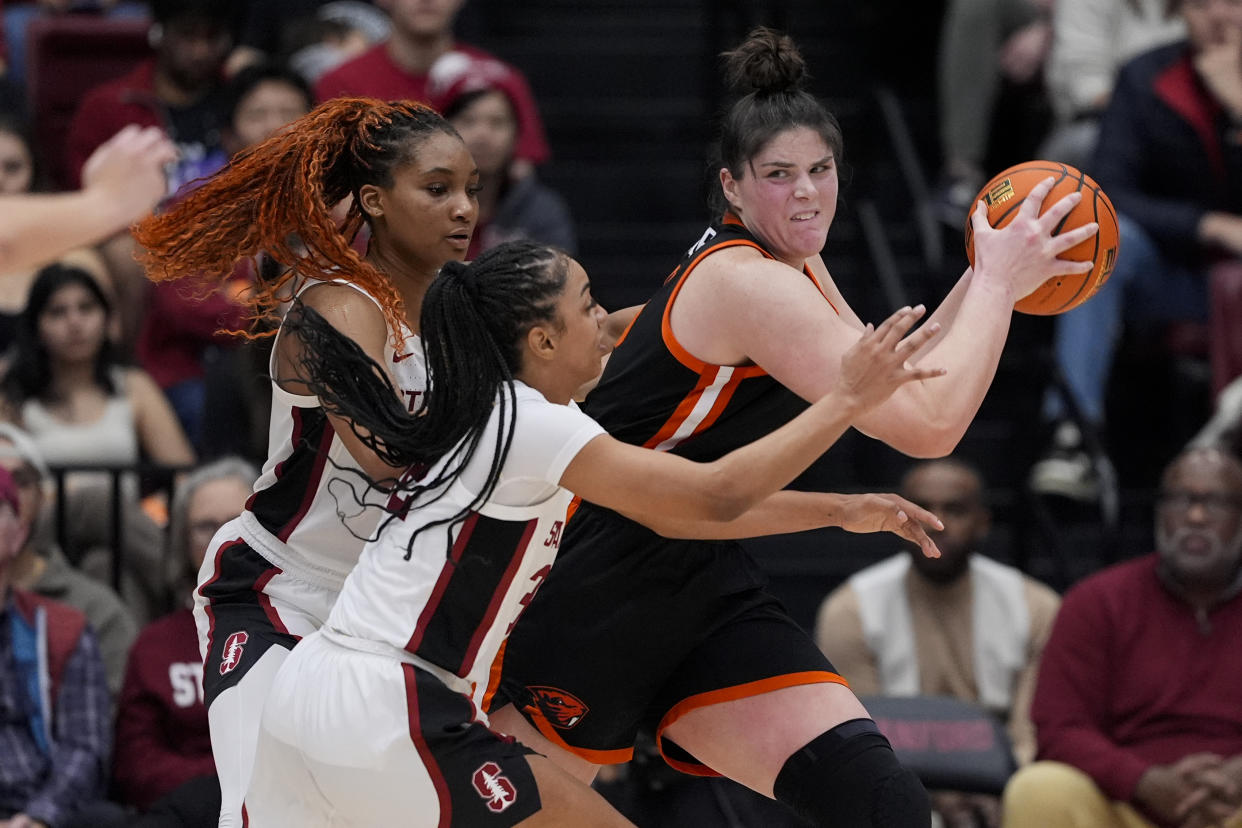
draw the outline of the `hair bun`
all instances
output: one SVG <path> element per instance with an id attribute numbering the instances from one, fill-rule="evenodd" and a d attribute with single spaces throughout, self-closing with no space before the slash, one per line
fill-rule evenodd
<path id="1" fill-rule="evenodd" d="M 729 89 L 739 96 L 749 94 L 767 95 L 796 92 L 801 89 L 808 76 L 806 63 L 790 37 L 762 26 L 752 30 L 744 42 L 735 49 L 722 55 L 725 61 L 725 80 Z"/>

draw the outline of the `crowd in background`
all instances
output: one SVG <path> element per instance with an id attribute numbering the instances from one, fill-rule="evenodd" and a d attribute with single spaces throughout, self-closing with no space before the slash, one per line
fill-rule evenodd
<path id="1" fill-rule="evenodd" d="M 202 697 L 202 665 L 186 600 L 214 530 L 239 512 L 267 452 L 270 340 L 258 336 L 266 322 L 249 318 L 246 295 L 281 265 L 262 257 L 240 264 L 226 284 L 146 280 L 133 237 L 121 229 L 0 276 L 0 760 L 0 828 L 105 824 L 212 825 L 218 802 Z M 1018 772 L 1011 793 L 939 790 L 934 801 L 946 827 L 1064 824 L 1040 809 L 1053 799 L 1100 825 L 1236 826 L 1242 809 L 1242 716 L 1224 702 L 1242 688 L 1224 648 L 1242 623 L 1242 467 L 1242 379 L 1218 370 L 1211 387 L 1222 403 L 1186 453 L 1169 459 L 1152 517 L 1158 549 L 1125 550 L 1134 560 L 1078 584 L 1064 597 L 1019 570 L 977 555 L 989 532 L 988 488 L 978 469 L 955 459 L 911 467 L 901 492 L 944 517 L 940 562 L 902 554 L 855 574 L 823 602 L 815 632 L 820 645 L 860 694 L 957 696 L 1004 723 Z M 579 250 L 571 203 L 539 179 L 558 137 L 543 125 L 536 96 L 519 67 L 453 34 L 464 0 L 84 0 L 4 0 L 0 57 L 0 197 L 87 191 L 99 149 L 129 125 L 158 128 L 175 146 L 162 206 L 332 96 L 410 98 L 431 104 L 459 131 L 480 170 L 479 218 L 468 256 L 517 237 L 558 245 L 590 264 L 591 249 Z M 1124 328 L 1165 336 L 1230 325 L 1214 301 L 1238 281 L 1242 244 L 1242 1 L 1226 0 L 947 0 L 940 43 L 941 155 L 936 211 L 957 229 L 985 179 L 991 112 L 1006 83 L 1036 85 L 1054 113 L 1039 154 L 1080 167 L 1101 182 L 1119 212 L 1122 254 L 1104 291 L 1054 324 L 1056 377 L 1044 404 L 1050 446 L 1029 480 L 1036 493 L 1091 502 L 1108 482 L 1088 450 L 1105 430 L 1109 370 Z M 58 146 L 34 138 L 40 102 L 29 97 L 29 38 L 42 22 L 73 15 L 87 21 L 130 21 L 150 47 L 126 72 L 85 89 Z M 738 789 L 674 781 L 643 760 L 597 783 L 641 824 L 730 824 L 776 824 L 786 817 Z M 1177 698 L 1151 678 L 1174 673 Z"/>

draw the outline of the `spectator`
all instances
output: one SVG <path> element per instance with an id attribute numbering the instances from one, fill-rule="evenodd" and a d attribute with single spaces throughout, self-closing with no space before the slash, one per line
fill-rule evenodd
<path id="1" fill-rule="evenodd" d="M 1100 117 L 1108 103 L 1119 67 L 1138 54 L 1184 36 L 1185 28 L 1181 18 L 1169 14 L 1169 0 L 1075 0 L 1058 4 L 1052 12 L 1052 42 L 1045 68 L 1045 82 L 1054 118 L 1052 129 L 1037 153 L 1039 157 L 1064 162 L 1080 168 L 1088 168 L 1098 134 Z"/>
<path id="2" fill-rule="evenodd" d="M 1208 320 L 1207 273 L 1217 261 L 1242 256 L 1242 59 L 1242 3 L 1217 0 L 1171 0 L 1187 25 L 1187 39 L 1140 54 L 1122 68 L 1102 121 L 1100 137 L 1091 172 L 1110 197 L 1118 211 L 1121 251 L 1111 277 L 1088 303 L 1055 318 L 1054 360 L 1089 428 L 1102 428 L 1109 373 L 1123 323 L 1161 323 L 1173 320 Z M 1030 485 L 1034 491 L 1091 500 L 1100 488 L 1076 426 L 1059 394 L 1048 392 L 1044 411 L 1054 429 L 1049 453 L 1032 469 Z"/>
<path id="3" fill-rule="evenodd" d="M 253 284 L 253 261 L 244 261 L 224 285 L 217 280 L 208 284 L 190 275 L 183 279 L 151 285 L 148 289 L 148 307 L 139 332 L 136 348 L 139 363 L 163 390 L 195 452 L 201 454 L 207 389 L 206 376 L 209 364 L 235 356 L 230 353 L 242 342 L 232 332 L 243 330 L 249 313 L 240 297 Z M 259 143 L 290 122 L 310 111 L 312 94 L 304 81 L 290 70 L 274 63 L 253 64 L 240 71 L 226 86 L 224 97 L 229 117 L 224 133 L 224 144 L 232 155 Z"/>
<path id="4" fill-rule="evenodd" d="M 1242 721 L 1237 712 L 1242 693 L 1242 660 L 1237 658 L 1237 643 L 1242 633 L 1242 560 L 1242 462 L 1218 450 L 1195 448 L 1176 457 L 1164 470 L 1155 517 L 1157 553 L 1118 564 L 1085 579 L 1067 592 L 1044 653 L 1032 707 L 1040 761 L 1017 772 L 1005 792 L 1005 825 L 1009 828 L 1057 825 L 1123 826 L 1176 825 L 1180 828 L 1237 824 L 1242 804 Z"/>
<path id="5" fill-rule="evenodd" d="M 946 8 L 938 50 L 938 88 L 942 166 L 935 206 L 941 218 L 957 230 L 963 226 L 978 191 L 986 181 L 985 168 L 996 104 L 1004 80 L 1024 85 L 1039 75 L 1052 36 L 1048 18 L 1055 0 L 950 0 Z"/>
<path id="6" fill-rule="evenodd" d="M 9 472 L 0 469 L 0 746 L 0 824 L 14 828 L 85 828 L 115 819 L 115 808 L 103 801 L 109 745 L 109 697 L 97 643 L 84 615 L 72 607 L 12 587 L 11 568 L 24 542 L 27 524 L 19 518 L 20 502 L 17 486 Z"/>
<path id="7" fill-rule="evenodd" d="M 258 473 L 254 467 L 238 459 L 223 459 L 193 471 L 178 487 L 171 512 L 173 546 L 169 559 L 180 566 L 172 575 L 182 598 L 182 607 L 143 628 L 131 653 L 118 709 L 114 779 L 119 800 L 142 810 L 196 777 L 215 774 L 202 687 L 203 666 L 190 605 L 190 589 L 215 531 L 241 511 Z M 219 813 L 218 793 L 215 803 L 207 802 L 209 817 L 213 824 Z"/>
<path id="8" fill-rule="evenodd" d="M 442 72 L 455 75 L 460 64 L 473 59 L 494 57 L 475 47 L 454 41 L 453 22 L 465 0 L 381 0 L 380 7 L 388 10 L 391 20 L 390 35 L 386 41 L 321 77 L 314 87 L 318 101 L 340 96 L 367 96 L 385 100 L 406 99 L 429 103 L 435 74 Z M 509 67 L 514 77 L 512 90 L 519 123 L 519 138 L 515 151 L 520 174 L 550 157 L 543 126 L 527 82 L 515 68 Z"/>
<path id="9" fill-rule="evenodd" d="M 944 530 L 927 530 L 941 551 L 941 558 L 926 558 L 917 547 L 861 570 L 824 600 L 816 624 L 816 641 L 857 694 L 912 695 L 945 695 L 977 703 L 1007 722 L 1017 762 L 1029 762 L 1035 753 L 1035 737 L 1028 714 L 1040 656 L 1059 604 L 1059 597 L 1048 587 L 978 552 L 991 526 L 981 476 L 975 468 L 952 458 L 924 462 L 913 467 L 902 480 L 901 494 L 942 518 Z M 998 826 L 1000 801 L 994 796 L 941 791 L 932 793 L 933 806 L 949 826 Z"/>
<path id="10" fill-rule="evenodd" d="M 97 639 L 104 663 L 109 690 L 114 695 L 120 691 L 127 657 L 138 628 L 132 615 L 116 594 L 104 584 L 71 566 L 53 537 L 50 526 L 51 508 L 46 508 L 45 487 L 50 483 L 48 470 L 38 450 L 28 435 L 9 423 L 0 423 L 0 467 L 10 473 L 16 482 L 20 499 L 19 511 L 25 543 L 10 571 L 11 580 L 16 587 L 76 608 L 85 614 Z"/>
<path id="11" fill-rule="evenodd" d="M 187 183 L 217 170 L 226 161 L 222 135 L 223 125 L 221 71 L 230 46 L 234 3 L 230 0 L 151 0 L 152 24 L 150 31 L 156 54 L 125 75 L 96 87 L 84 96 L 71 120 L 67 141 L 67 168 L 77 178 L 89 154 L 108 137 L 127 124 L 162 127 L 177 147 L 177 161 L 168 168 L 167 193 L 175 193 Z M 137 335 L 146 300 L 147 283 L 135 261 L 132 239 L 127 232 L 108 240 L 103 251 L 116 278 L 122 325 L 122 349 L 129 353 Z"/>
<path id="12" fill-rule="evenodd" d="M 268 60 L 287 58 L 289 65 L 310 83 L 314 83 L 324 74 L 387 39 L 391 28 L 387 14 L 369 3 L 358 0 L 295 0 L 252 0 L 247 9 L 238 45 L 228 59 L 226 69 L 231 76 L 245 67 Z"/>
<path id="13" fill-rule="evenodd" d="M 471 260 L 484 250 L 506 241 L 525 239 L 558 246 L 572 254 L 576 252 L 576 238 L 568 207 L 560 196 L 539 182 L 534 173 L 515 179 L 511 175 L 516 148 L 521 141 L 518 107 L 524 87 L 518 75 L 504 63 L 489 59 L 469 59 L 465 62 L 452 60 L 449 72 L 433 71 L 432 103 L 462 136 L 479 169 L 479 217 L 467 256 Z"/>

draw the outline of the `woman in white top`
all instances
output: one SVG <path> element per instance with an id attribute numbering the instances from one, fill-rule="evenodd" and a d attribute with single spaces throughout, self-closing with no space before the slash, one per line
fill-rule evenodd
<path id="1" fill-rule="evenodd" d="M 384 825 L 621 825 L 625 821 L 598 796 L 546 759 L 488 728 L 482 702 L 491 669 L 506 637 L 553 564 L 571 497 L 575 493 L 658 526 L 691 533 L 739 518 L 754 506 L 752 520 L 782 508 L 782 488 L 834 442 L 854 419 L 907 382 L 937 377 L 943 370 L 911 367 L 904 360 L 936 333 L 934 324 L 903 340 L 922 310 L 906 308 L 863 337 L 842 359 L 841 379 L 830 393 L 785 427 L 714 462 L 703 464 L 619 442 L 571 403 L 577 389 L 594 377 L 609 346 L 585 271 L 560 250 L 517 241 L 487 251 L 470 265 L 448 262 L 424 299 L 421 319 L 431 384 L 422 414 L 411 419 L 395 401 L 386 370 L 309 307 L 295 306 L 284 325 L 307 349 L 298 373 L 328 410 L 349 420 L 360 439 L 405 473 L 390 493 L 389 515 L 351 573 L 323 628 L 300 644 L 279 669 L 263 715 L 255 773 L 245 804 L 251 826 Z M 903 501 L 887 527 L 930 545 L 916 518 L 934 523 L 935 517 Z M 822 494 L 815 507 L 825 524 L 835 496 Z"/>

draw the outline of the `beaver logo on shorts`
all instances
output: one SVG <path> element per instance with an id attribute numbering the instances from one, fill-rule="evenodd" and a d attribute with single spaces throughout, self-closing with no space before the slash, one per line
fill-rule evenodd
<path id="1" fill-rule="evenodd" d="M 590 710 L 580 699 L 565 691 L 551 686 L 531 686 L 526 689 L 531 693 L 535 704 L 544 717 L 554 726 L 561 729 L 570 729 L 580 722 Z"/>
<path id="2" fill-rule="evenodd" d="M 481 766 L 472 774 L 472 784 L 478 794 L 484 799 L 489 810 L 495 813 L 501 813 L 516 802 L 517 794 L 515 787 L 509 779 L 501 773 L 502 769 L 495 763 L 488 761 Z"/>
<path id="3" fill-rule="evenodd" d="M 244 646 L 248 640 L 248 634 L 244 631 L 237 631 L 229 636 L 224 645 L 223 652 L 219 668 L 220 675 L 226 675 L 238 666 L 243 652 Z"/>

